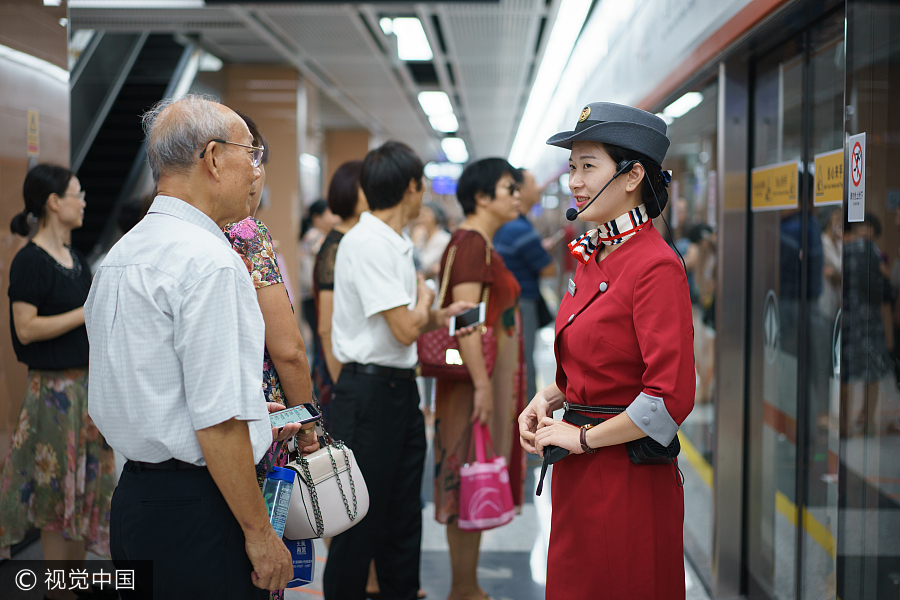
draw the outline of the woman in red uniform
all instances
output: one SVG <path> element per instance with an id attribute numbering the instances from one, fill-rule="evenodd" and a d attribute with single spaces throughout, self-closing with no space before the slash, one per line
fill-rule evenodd
<path id="1" fill-rule="evenodd" d="M 678 427 L 692 409 L 695 384 L 691 304 L 683 265 L 651 223 L 667 203 L 667 176 L 660 167 L 669 144 L 664 121 L 636 108 L 606 103 L 593 103 L 583 109 L 575 130 L 554 135 L 547 143 L 571 150 L 569 185 L 577 205 L 566 216 L 593 223 L 597 227 L 569 245 L 579 265 L 558 310 L 555 350 L 558 365 L 556 382 L 539 391 L 519 418 L 522 447 L 545 457 L 545 464 L 557 461 L 552 476 L 553 518 L 549 545 L 546 596 L 549 600 L 650 599 L 684 599 L 683 532 L 684 499 L 676 460 Z M 651 465 L 638 457 L 650 445 L 664 456 Z M 552 419 L 553 410 L 566 408 L 563 421 Z"/>

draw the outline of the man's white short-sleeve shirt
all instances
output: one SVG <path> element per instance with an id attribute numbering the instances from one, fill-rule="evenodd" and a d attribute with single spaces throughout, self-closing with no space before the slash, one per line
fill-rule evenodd
<path id="1" fill-rule="evenodd" d="M 252 281 L 245 266 L 215 222 L 199 210 L 178 199 L 158 195 L 147 216 L 112 248 L 95 275 L 85 307 L 85 319 L 90 342 L 89 390 L 89 414 L 110 445 L 131 460 L 158 463 L 172 458 L 199 465 L 206 464 L 195 432 L 233 418 L 248 422 L 255 463 L 260 461 L 273 440 L 262 388 L 262 371 L 265 327 Z"/>
<path id="2" fill-rule="evenodd" d="M 338 247 L 335 264 L 332 329 L 332 346 L 335 357 L 342 363 L 374 364 L 396 368 L 413 368 L 417 363 L 416 343 L 405 346 L 395 338 L 382 312 L 400 306 L 415 307 L 417 282 L 413 256 L 413 245 L 408 236 L 399 234 L 378 218 L 367 212 L 362 214 L 359 221 L 341 240 Z"/>

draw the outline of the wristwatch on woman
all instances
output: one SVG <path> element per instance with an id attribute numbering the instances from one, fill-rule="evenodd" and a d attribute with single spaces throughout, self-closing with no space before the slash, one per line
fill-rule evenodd
<path id="1" fill-rule="evenodd" d="M 582 448 L 585 453 L 595 453 L 597 450 L 597 448 L 592 448 L 587 444 L 586 439 L 586 432 L 595 426 L 592 424 L 585 424 L 580 429 L 580 443 Z"/>

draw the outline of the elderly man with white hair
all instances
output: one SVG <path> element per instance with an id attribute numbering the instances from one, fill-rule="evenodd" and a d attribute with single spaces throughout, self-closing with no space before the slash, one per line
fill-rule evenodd
<path id="1" fill-rule="evenodd" d="M 123 598 L 267 598 L 267 590 L 283 589 L 293 573 L 288 550 L 271 527 L 253 468 L 274 440 L 260 383 L 265 331 L 253 284 L 244 265 L 221 231 L 221 226 L 246 218 L 251 188 L 259 177 L 262 148 L 256 148 L 245 122 L 233 111 L 204 97 L 193 95 L 160 103 L 144 116 L 148 157 L 159 192 L 146 217 L 113 247 L 94 278 L 85 310 L 90 347 L 89 413 L 109 443 L 128 459 L 111 505 L 111 552 L 114 561 L 152 561 L 152 571 L 136 563 L 135 591 L 120 590 Z M 295 434 L 300 425 L 285 426 L 278 439 Z"/>

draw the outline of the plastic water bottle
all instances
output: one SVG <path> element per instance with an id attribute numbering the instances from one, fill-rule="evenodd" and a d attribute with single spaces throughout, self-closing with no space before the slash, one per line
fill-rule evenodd
<path id="1" fill-rule="evenodd" d="M 279 538 L 283 537 L 295 476 L 294 470 L 274 466 L 268 474 L 263 487 L 263 493 L 270 521 Z"/>

